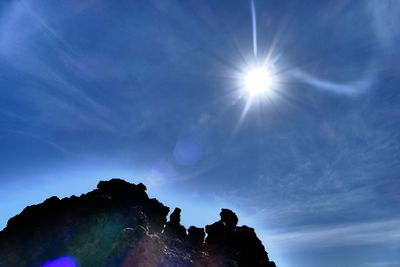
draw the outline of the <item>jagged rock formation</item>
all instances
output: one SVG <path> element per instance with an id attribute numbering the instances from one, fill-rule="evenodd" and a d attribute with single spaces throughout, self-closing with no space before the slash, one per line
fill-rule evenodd
<path id="1" fill-rule="evenodd" d="M 246 226 L 237 227 L 238 219 L 235 213 L 222 208 L 220 221 L 202 228 L 191 226 L 187 231 L 180 223 L 181 210 L 177 208 L 171 213 L 169 222 L 167 218 L 170 209 L 157 200 L 149 198 L 146 193 L 146 187 L 142 184 L 135 185 L 119 179 L 113 179 L 109 181 L 100 181 L 96 189 L 79 197 L 73 196 L 61 200 L 56 197 L 51 197 L 40 204 L 26 207 L 23 212 L 9 220 L 7 226 L 0 234 L 0 267 L 61 266 L 70 267 L 74 266 L 141 267 L 164 266 L 194 267 L 207 266 L 214 267 L 237 266 L 272 267 L 276 265 L 268 259 L 268 255 L 253 229 Z M 53 264 L 49 261 L 57 259 Z"/>

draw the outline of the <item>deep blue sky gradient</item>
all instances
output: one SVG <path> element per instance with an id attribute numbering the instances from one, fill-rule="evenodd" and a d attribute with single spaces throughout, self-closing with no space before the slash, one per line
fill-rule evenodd
<path id="1" fill-rule="evenodd" d="M 255 1 L 257 17 L 258 57 L 254 57 L 250 2 L 236 0 L 222 1 L 194 0 L 144 0 L 130 1 L 91 0 L 85 1 L 11 0 L 0 2 L 0 228 L 27 205 L 38 203 L 53 195 L 67 196 L 92 190 L 99 180 L 119 177 L 135 183 L 142 182 L 147 185 L 149 194 L 171 207 L 181 206 L 183 224 L 202 226 L 217 220 L 220 207 L 233 208 L 239 215 L 239 223 L 253 225 L 278 267 L 400 266 L 400 135 L 400 66 L 400 29 L 400 2 L 394 0 L 344 1 Z M 241 88 L 241 73 L 270 53 L 275 60 L 276 83 L 273 96 L 253 103 L 241 121 L 247 99 Z"/>

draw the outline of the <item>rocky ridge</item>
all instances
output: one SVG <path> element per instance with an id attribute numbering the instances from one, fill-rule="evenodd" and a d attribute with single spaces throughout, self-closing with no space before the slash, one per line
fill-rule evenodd
<path id="1" fill-rule="evenodd" d="M 232 210 L 221 209 L 220 220 L 203 228 L 191 226 L 187 230 L 180 223 L 181 210 L 177 208 L 167 217 L 170 209 L 155 199 L 147 197 L 145 184 L 132 184 L 120 179 L 113 179 L 99 182 L 96 189 L 79 197 L 73 196 L 61 199 L 53 196 L 40 204 L 26 207 L 20 214 L 10 219 L 5 229 L 0 232 L 0 266 L 8 267 L 23 266 L 31 267 L 42 266 L 48 267 L 57 266 L 71 267 L 76 266 L 99 266 L 150 267 L 155 266 L 198 267 L 202 266 L 219 267 L 237 266 L 272 267 L 276 266 L 274 262 L 270 261 L 264 247 L 252 228 L 245 226 L 237 226 L 238 218 Z M 56 265 L 64 260 L 64 265 Z"/>

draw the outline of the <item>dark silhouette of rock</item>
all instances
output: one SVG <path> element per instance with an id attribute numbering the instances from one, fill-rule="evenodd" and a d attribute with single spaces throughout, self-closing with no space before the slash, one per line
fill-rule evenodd
<path id="1" fill-rule="evenodd" d="M 194 226 L 190 226 L 188 230 L 188 235 L 189 239 L 193 244 L 197 245 L 203 243 L 205 238 L 205 233 L 203 228 L 199 228 Z"/>
<path id="2" fill-rule="evenodd" d="M 222 221 L 221 220 L 209 225 L 208 225 L 205 227 L 207 235 L 206 242 L 210 244 L 221 243 L 223 243 L 225 239 L 226 235 L 225 230 L 226 230 L 224 225 Z"/>
<path id="3" fill-rule="evenodd" d="M 224 224 L 226 228 L 231 229 L 232 229 L 236 226 L 238 222 L 238 218 L 234 212 L 228 209 L 222 209 L 220 215 L 221 219 Z"/>
<path id="4" fill-rule="evenodd" d="M 275 266 L 275 262 L 270 262 L 266 251 L 260 240 L 256 236 L 254 229 L 246 226 L 237 227 L 238 219 L 235 213 L 228 209 L 222 209 L 220 214 L 221 220 L 205 227 L 207 235 L 206 241 L 213 249 L 212 253 L 216 251 L 219 254 L 225 255 L 222 260 L 232 260 L 239 266 Z M 230 266 L 229 262 L 223 262 L 221 266 Z M 217 254 L 216 258 L 221 258 Z"/>
<path id="5" fill-rule="evenodd" d="M 96 189 L 79 197 L 73 196 L 61 199 L 52 197 L 37 205 L 28 206 L 18 215 L 9 220 L 6 228 L 0 232 L 0 267 L 31 267 L 42 266 L 52 260 L 75 262 L 77 266 L 125 266 L 141 266 L 145 267 L 158 266 L 189 266 L 193 267 L 208 266 L 218 267 L 233 266 L 259 266 L 274 267 L 274 263 L 270 262 L 261 242 L 257 237 L 253 229 L 246 226 L 237 227 L 238 219 L 235 213 L 227 209 L 222 209 L 220 221 L 206 226 L 207 239 L 203 228 L 190 227 L 187 235 L 185 227 L 180 224 L 180 209 L 176 207 L 167 223 L 168 208 L 155 199 L 150 199 L 146 193 L 146 187 L 142 184 L 135 185 L 119 179 L 99 182 Z"/>
<path id="6" fill-rule="evenodd" d="M 181 239 L 183 240 L 187 238 L 186 230 L 185 227 L 180 224 L 180 217 L 181 209 L 179 208 L 175 208 L 173 212 L 171 213 L 170 217 L 170 221 L 168 221 L 165 225 L 165 227 L 163 233 L 171 238 L 176 238 Z"/>

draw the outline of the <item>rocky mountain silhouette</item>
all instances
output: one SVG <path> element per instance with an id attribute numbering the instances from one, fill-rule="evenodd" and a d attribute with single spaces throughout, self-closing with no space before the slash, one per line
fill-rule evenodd
<path id="1" fill-rule="evenodd" d="M 177 208 L 167 217 L 170 210 L 156 199 L 147 197 L 145 184 L 132 184 L 120 179 L 99 182 L 96 189 L 79 197 L 73 196 L 66 198 L 51 197 L 40 204 L 26 207 L 20 214 L 10 219 L 0 235 L 0 267 L 34 267 L 38 266 L 49 267 L 61 266 L 66 267 L 104 266 L 111 267 L 147 267 L 158 266 L 195 267 L 256 266 L 271 267 L 276 266 L 274 262 L 270 261 L 262 243 L 257 237 L 253 228 L 245 226 L 237 226 L 238 218 L 232 210 L 222 209 L 220 213 L 220 220 L 203 228 L 191 227 L 187 230 L 180 223 L 181 210 Z"/>

